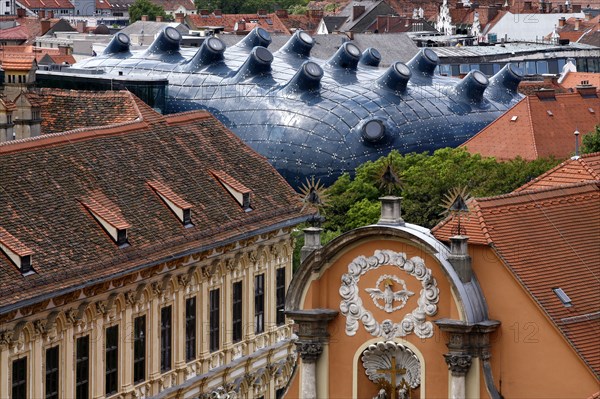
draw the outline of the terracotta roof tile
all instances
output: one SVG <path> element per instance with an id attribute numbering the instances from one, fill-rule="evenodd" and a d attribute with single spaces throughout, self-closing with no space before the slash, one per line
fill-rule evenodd
<path id="1" fill-rule="evenodd" d="M 102 126 L 137 120 L 141 116 L 134 97 L 131 93 L 124 91 L 91 92 L 42 88 L 35 92 L 40 97 L 42 124 L 42 134 L 49 134 L 88 127 Z M 68 109 L 68 113 L 62 111 Z"/>
<path id="2" fill-rule="evenodd" d="M 546 188 L 572 184 L 587 181 L 600 180 L 600 152 L 598 153 L 588 154 L 584 155 L 577 159 L 569 159 L 533 180 L 515 190 L 515 192 L 542 189 Z"/>
<path id="3" fill-rule="evenodd" d="M 32 255 L 34 252 L 0 226 L 0 243 L 15 253 L 20 256 Z"/>
<path id="4" fill-rule="evenodd" d="M 574 152 L 575 144 L 573 133 L 577 128 L 580 132 L 591 132 L 600 122 L 600 101 L 599 97 L 584 98 L 577 92 L 567 94 L 557 94 L 554 101 L 541 100 L 535 95 L 525 97 L 508 111 L 462 145 L 473 153 L 478 153 L 487 157 L 494 157 L 499 160 L 515 159 L 518 155 L 527 160 L 533 160 L 542 157 L 566 158 Z M 588 110 L 592 109 L 594 113 Z"/>
<path id="5" fill-rule="evenodd" d="M 118 229 L 126 229 L 132 226 L 124 219 L 121 211 L 106 195 L 99 191 L 95 191 L 88 196 L 81 199 L 80 202 L 93 213 L 100 217 L 112 226 Z"/>
<path id="6" fill-rule="evenodd" d="M 588 82 L 588 84 L 592 85 L 600 89 L 600 73 L 576 72 L 568 72 L 559 80 L 560 86 L 570 89 L 574 89 L 583 82 Z"/>
<path id="7" fill-rule="evenodd" d="M 282 33 L 289 34 L 289 31 L 276 14 L 272 13 L 264 16 L 260 16 L 257 14 L 223 14 L 220 16 L 215 16 L 214 14 L 204 15 L 193 14 L 186 17 L 186 20 L 190 25 L 192 29 L 197 29 L 208 26 L 223 26 L 226 32 L 234 32 L 234 27 L 237 22 L 244 20 L 246 23 L 246 28 L 244 31 L 248 30 L 248 24 L 254 24 L 262 28 L 271 33 Z"/>
<path id="8" fill-rule="evenodd" d="M 152 181 L 148 181 L 148 185 L 167 199 L 177 206 L 183 209 L 188 209 L 192 207 L 192 204 L 191 204 L 172 191 L 170 188 L 160 182 L 155 180 L 150 180 Z"/>
<path id="9" fill-rule="evenodd" d="M 0 313 L 28 302 L 33 303 L 44 295 L 55 295 L 61 290 L 69 290 L 154 264 L 190 251 L 202 251 L 280 226 L 291 226 L 305 219 L 302 207 L 295 192 L 266 160 L 251 149 L 207 112 L 198 111 L 164 117 L 150 109 L 136 106 L 142 116 L 141 120 L 106 127 L 82 129 L 0 144 L 0 186 L 0 226 L 33 251 L 36 257 L 35 274 L 23 277 L 6 256 L 0 253 Z M 131 226 L 126 232 L 130 247 L 119 249 L 80 203 L 81 199 L 92 198 L 100 202 L 96 193 L 103 193 Z M 196 215 L 194 227 L 185 228 L 147 185 L 150 180 L 159 180 L 192 205 Z M 223 188 L 210 173 L 211 169 L 221 170 L 235 180 L 242 181 L 253 193 L 253 212 L 239 212 L 238 204 L 221 200 Z"/>
<path id="10" fill-rule="evenodd" d="M 0 40 L 21 40 L 26 41 L 29 37 L 28 32 L 26 28 L 22 26 L 14 26 L 16 27 L 5 29 L 0 29 Z"/>
<path id="11" fill-rule="evenodd" d="M 241 183 L 223 171 L 219 170 L 218 171 L 212 170 L 210 172 L 222 182 L 230 186 L 234 189 L 243 194 L 253 191 L 249 189 Z"/>
<path id="12" fill-rule="evenodd" d="M 24 6 L 29 9 L 48 9 L 52 10 L 59 9 L 74 9 L 74 5 L 68 0 L 19 0 Z"/>
<path id="13" fill-rule="evenodd" d="M 600 375 L 600 290 L 600 180 L 542 190 L 514 193 L 502 196 L 475 200 L 482 233 L 469 231 L 468 235 L 487 235 L 492 246 L 507 266 L 571 344 L 574 349 L 596 375 Z M 451 232 L 446 221 L 432 230 L 439 240 L 448 240 Z M 554 292 L 552 288 L 561 288 L 571 299 L 572 307 L 565 307 Z"/>

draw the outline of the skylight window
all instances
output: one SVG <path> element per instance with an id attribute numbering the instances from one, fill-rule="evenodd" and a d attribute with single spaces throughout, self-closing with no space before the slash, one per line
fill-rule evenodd
<path id="1" fill-rule="evenodd" d="M 595 110 L 594 109 L 590 107 L 589 109 L 588 107 L 589 112 L 593 114 L 595 113 Z"/>
<path id="2" fill-rule="evenodd" d="M 81 201 L 82 204 L 116 243 L 121 249 L 129 246 L 127 235 L 127 229 L 131 227 L 131 225 L 125 221 L 118 211 L 117 208 L 111 205 L 105 205 L 106 201 L 104 198 L 102 203 L 92 198 L 86 198 Z"/>
<path id="3" fill-rule="evenodd" d="M 512 115 L 511 122 L 516 122 L 518 118 L 517 114 L 516 116 L 515 114 L 513 117 Z"/>
<path id="4" fill-rule="evenodd" d="M 185 227 L 192 227 L 193 225 L 191 218 L 191 211 L 192 205 L 173 192 L 170 188 L 157 181 L 149 181 L 148 184 L 156 193 L 160 198 L 178 218 Z"/>
<path id="5" fill-rule="evenodd" d="M 565 307 L 571 307 L 572 303 L 570 297 L 564 292 L 562 288 L 552 288 L 553 291 L 561 301 Z"/>
<path id="6" fill-rule="evenodd" d="M 247 188 L 242 184 L 230 176 L 226 173 L 222 171 L 212 171 L 212 173 L 217 179 L 221 184 L 238 203 L 244 211 L 248 212 L 252 210 L 250 203 L 250 196 L 251 190 Z"/>
<path id="7" fill-rule="evenodd" d="M 548 110 L 547 109 L 547 113 L 549 116 L 553 116 L 553 115 L 552 111 Z"/>

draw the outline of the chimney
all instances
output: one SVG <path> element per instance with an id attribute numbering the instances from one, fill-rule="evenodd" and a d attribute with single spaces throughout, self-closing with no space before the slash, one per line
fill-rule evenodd
<path id="1" fill-rule="evenodd" d="M 314 251 L 318 249 L 322 248 L 321 237 L 322 229 L 315 227 L 310 227 L 303 230 L 304 234 L 304 244 L 301 250 L 301 263 Z"/>
<path id="2" fill-rule="evenodd" d="M 456 9 L 462 9 L 463 7 L 463 3 L 459 1 L 456 4 Z"/>
<path id="3" fill-rule="evenodd" d="M 585 21 L 590 21 L 592 18 L 592 14 L 589 12 L 587 12 L 583 15 L 585 15 Z"/>
<path id="4" fill-rule="evenodd" d="M 26 14 L 26 13 L 25 9 L 21 8 L 17 8 L 17 17 L 20 18 L 24 18 Z"/>
<path id="5" fill-rule="evenodd" d="M 263 9 L 259 9 L 257 12 L 257 15 L 260 17 L 266 17 L 267 15 L 267 10 Z"/>
<path id="6" fill-rule="evenodd" d="M 579 137 L 580 133 L 577 129 L 574 131 L 575 141 L 575 155 L 572 157 L 571 158 L 572 160 L 576 160 L 580 158 L 579 153 Z"/>
<path id="7" fill-rule="evenodd" d="M 572 7 L 572 13 L 581 13 L 581 4 L 573 4 Z"/>
<path id="8" fill-rule="evenodd" d="M 85 33 L 87 25 L 87 22 L 85 21 L 78 21 L 77 24 L 77 32 L 81 33 Z"/>
<path id="9" fill-rule="evenodd" d="M 283 9 L 279 9 L 277 10 L 276 11 L 276 15 L 280 18 L 284 18 L 282 19 L 288 18 L 288 14 L 287 10 Z"/>
<path id="10" fill-rule="evenodd" d="M 580 29 L 580 28 L 581 19 L 580 18 L 576 18 L 574 26 L 574 30 L 577 31 Z"/>
<path id="11" fill-rule="evenodd" d="M 163 17 L 161 15 L 157 15 L 156 18 L 156 22 L 163 22 Z"/>
<path id="12" fill-rule="evenodd" d="M 559 4 L 558 7 L 558 11 L 559 13 L 563 13 L 564 11 L 564 6 L 561 4 Z M 559 20 L 560 22 L 560 19 Z"/>
<path id="13" fill-rule="evenodd" d="M 561 17 L 560 19 L 559 17 L 558 26 L 560 27 L 564 27 L 566 24 L 566 19 L 565 17 Z"/>
<path id="14" fill-rule="evenodd" d="M 531 11 L 532 9 L 532 1 L 528 0 L 529 1 L 524 1 L 524 11 Z"/>
<path id="15" fill-rule="evenodd" d="M 401 216 L 401 203 L 402 197 L 390 196 L 386 196 L 378 198 L 381 202 L 381 216 L 377 224 L 381 225 L 400 226 L 404 226 L 405 223 Z"/>
<path id="16" fill-rule="evenodd" d="M 213 11 L 213 15 L 216 16 L 222 16 L 222 10 L 220 9 L 216 9 Z"/>
<path id="17" fill-rule="evenodd" d="M 246 31 L 246 23 L 244 19 L 243 19 L 237 23 L 237 27 L 236 31 L 240 31 L 241 32 Z"/>
<path id="18" fill-rule="evenodd" d="M 42 36 L 50 30 L 51 26 L 51 21 L 46 19 L 45 19 L 40 21 L 41 34 Z"/>
<path id="19" fill-rule="evenodd" d="M 175 22 L 178 23 L 183 24 L 184 22 L 184 14 L 182 13 L 176 13 L 175 16 Z"/>
<path id="20" fill-rule="evenodd" d="M 352 20 L 354 21 L 358 19 L 365 11 L 365 6 L 355 5 L 354 4 L 352 11 Z"/>
<path id="21" fill-rule="evenodd" d="M 68 46 L 60 45 L 58 47 L 60 56 L 61 55 L 69 55 L 69 48 Z"/>
<path id="22" fill-rule="evenodd" d="M 148 21 L 148 15 L 142 15 L 141 17 L 141 21 L 146 22 Z"/>
<path id="23" fill-rule="evenodd" d="M 47 18 L 49 19 L 53 19 L 54 17 L 54 12 L 52 11 L 48 11 L 47 14 Z"/>
<path id="24" fill-rule="evenodd" d="M 448 260 L 452 265 L 454 269 L 463 283 L 467 283 L 471 281 L 473 274 L 471 262 L 471 258 L 468 252 L 468 236 L 459 235 L 450 237 L 450 255 L 448 256 Z"/>
<path id="25" fill-rule="evenodd" d="M 41 10 L 38 12 L 38 16 L 40 19 L 44 19 L 46 17 L 45 12 L 45 10 Z"/>

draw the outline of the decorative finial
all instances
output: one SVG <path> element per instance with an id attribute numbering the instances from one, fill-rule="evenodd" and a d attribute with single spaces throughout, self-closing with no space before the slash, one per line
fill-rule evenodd
<path id="1" fill-rule="evenodd" d="M 302 201 L 304 204 L 302 210 L 305 210 L 309 206 L 317 211 L 309 221 L 312 226 L 317 226 L 321 224 L 324 219 L 320 214 L 320 211 L 326 206 L 328 199 L 327 189 L 321 184 L 320 180 L 315 181 L 314 175 L 310 180 L 307 177 L 306 183 L 303 183 L 300 188 L 300 193 L 302 197 Z"/>
<path id="2" fill-rule="evenodd" d="M 446 194 L 445 194 L 443 203 L 441 204 L 445 209 L 441 214 L 450 214 L 452 218 L 457 220 L 457 225 L 455 231 L 452 232 L 457 235 L 466 235 L 466 230 L 461 225 L 461 219 L 463 214 L 468 214 L 469 210 L 467 202 L 471 197 L 466 187 L 454 187 Z"/>
<path id="3" fill-rule="evenodd" d="M 398 173 L 392 162 L 392 158 L 389 154 L 384 163 L 383 171 L 380 174 L 378 180 L 378 184 L 381 191 L 383 191 L 385 195 L 393 195 L 397 191 L 401 189 L 402 183 Z"/>
<path id="4" fill-rule="evenodd" d="M 580 158 L 579 153 L 579 137 L 580 133 L 576 127 L 576 130 L 574 131 L 575 141 L 575 155 L 570 159 L 574 159 L 575 160 Z"/>

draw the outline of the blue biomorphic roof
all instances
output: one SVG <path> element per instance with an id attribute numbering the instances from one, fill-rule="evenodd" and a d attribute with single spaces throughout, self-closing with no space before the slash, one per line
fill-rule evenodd
<path id="1" fill-rule="evenodd" d="M 199 49 L 180 48 L 181 34 L 168 26 L 145 51 L 131 52 L 126 34 L 116 34 L 102 55 L 85 60 L 75 65 L 79 69 L 100 69 L 110 75 L 137 75 L 166 77 L 169 81 L 167 107 L 168 113 L 202 109 L 210 111 L 245 142 L 268 159 L 293 187 L 297 187 L 312 175 L 329 185 L 343 172 L 351 172 L 360 164 L 368 160 L 374 160 L 394 149 L 403 153 L 429 150 L 461 144 L 490 123 L 521 98 L 516 89 L 523 73 L 511 63 L 490 79 L 478 71 L 473 71 L 462 80 L 433 75 L 439 57 L 430 49 L 423 49 L 406 64 L 398 62 L 385 69 L 377 68 L 382 55 L 373 47 L 362 51 L 351 42 L 343 43 L 329 60 L 315 59 L 309 55 L 315 40 L 306 33 L 298 30 L 275 54 L 267 49 L 272 39 L 262 28 L 255 29 L 236 45 L 226 49 L 224 43 L 216 37 L 207 38 Z"/>

